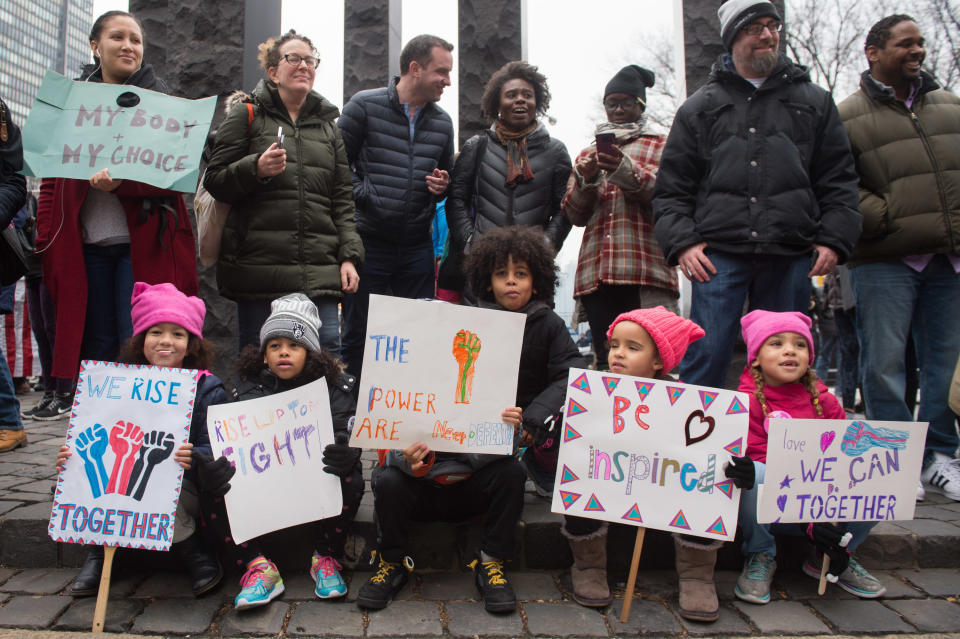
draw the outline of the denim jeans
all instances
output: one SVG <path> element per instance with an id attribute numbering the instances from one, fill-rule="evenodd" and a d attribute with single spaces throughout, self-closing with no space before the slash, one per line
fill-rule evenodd
<path id="1" fill-rule="evenodd" d="M 797 536 L 804 535 L 802 524 L 761 524 L 757 522 L 758 486 L 764 483 L 765 473 L 765 463 L 754 462 L 756 473 L 756 484 L 751 490 L 742 490 L 740 499 L 738 521 L 743 534 L 742 552 L 744 556 L 754 553 L 763 552 L 776 557 L 776 544 L 774 534 L 787 534 Z M 847 548 L 852 553 L 867 537 L 877 522 L 869 521 L 859 521 L 857 522 L 839 522 L 838 527 L 853 534 Z"/>
<path id="2" fill-rule="evenodd" d="M 707 335 L 691 344 L 680 366 L 679 376 L 685 383 L 722 388 L 730 365 L 734 343 L 740 330 L 740 321 L 745 301 L 749 300 L 749 310 L 762 309 L 772 311 L 807 311 L 812 286 L 807 275 L 811 267 L 810 256 L 780 256 L 725 253 L 708 249 L 706 253 L 718 272 L 707 283 L 692 282 L 691 312 L 690 319 L 705 329 Z"/>
<path id="3" fill-rule="evenodd" d="M 20 414 L 20 405 L 16 395 L 11 373 L 4 353 L 0 349 L 0 430 L 22 430 L 23 426 Z"/>
<path id="4" fill-rule="evenodd" d="M 250 344 L 260 346 L 260 329 L 270 314 L 271 300 L 238 300 L 237 304 L 238 318 L 238 352 Z M 321 326 L 319 332 L 319 339 L 321 347 L 339 358 L 341 354 L 340 329 L 338 299 L 327 296 L 319 296 L 312 299 L 318 310 Z"/>
<path id="5" fill-rule="evenodd" d="M 350 373 L 360 378 L 364 352 L 369 301 L 369 294 L 389 295 L 411 299 L 432 298 L 434 293 L 434 274 L 435 268 L 432 241 L 428 238 L 420 244 L 412 246 L 399 246 L 364 236 L 365 258 L 359 269 L 359 287 L 356 293 L 346 295 L 344 301 L 344 319 L 343 358 Z"/>
<path id="6" fill-rule="evenodd" d="M 960 278 L 945 255 L 936 255 L 922 272 L 917 272 L 898 259 L 851 268 L 857 303 L 856 320 L 860 349 L 860 366 L 867 419 L 898 421 L 913 421 L 913 416 L 905 400 L 906 377 L 905 356 L 908 335 L 912 332 L 919 369 L 920 403 L 918 420 L 929 423 L 925 449 L 926 461 L 937 451 L 953 458 L 960 442 L 953 414 L 948 405 L 949 387 L 960 350 L 960 333 L 957 329 L 957 320 L 960 316 Z"/>
<path id="7" fill-rule="evenodd" d="M 83 244 L 84 261 L 88 283 L 87 302 L 81 358 L 110 361 L 115 359 L 120 346 L 132 335 L 131 298 L 134 282 L 129 243 L 105 246 Z"/>

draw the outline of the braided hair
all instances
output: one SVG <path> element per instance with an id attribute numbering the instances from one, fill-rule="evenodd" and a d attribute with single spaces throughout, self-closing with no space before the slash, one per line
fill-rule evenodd
<path id="1" fill-rule="evenodd" d="M 805 389 L 811 394 L 811 402 L 818 417 L 823 417 L 823 410 L 817 383 L 818 379 L 816 374 L 812 368 L 808 368 L 799 381 L 803 384 Z M 751 365 L 750 370 L 755 383 L 754 395 L 759 403 L 765 417 L 769 415 L 771 411 L 763 390 L 765 384 L 762 371 L 759 365 Z"/>

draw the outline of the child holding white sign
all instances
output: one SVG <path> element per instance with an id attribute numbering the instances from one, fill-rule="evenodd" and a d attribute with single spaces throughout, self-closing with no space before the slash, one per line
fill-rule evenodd
<path id="1" fill-rule="evenodd" d="M 187 472 L 183 479 L 175 518 L 172 549 L 180 556 L 189 572 L 193 594 L 199 596 L 215 588 L 221 580 L 223 571 L 214 554 L 206 548 L 197 529 L 201 514 L 198 493 L 204 489 L 204 468 L 191 472 L 191 460 L 209 456 L 211 450 L 206 425 L 207 407 L 227 401 L 221 381 L 207 370 L 213 359 L 213 346 L 201 337 L 206 305 L 199 298 L 185 295 L 169 283 L 154 285 L 136 281 L 131 300 L 131 317 L 134 335 L 126 343 L 119 357 L 120 363 L 197 370 L 198 380 L 188 443 L 181 446 L 174 452 L 174 458 Z M 104 559 L 103 546 L 89 546 L 87 557 L 71 588 L 72 596 L 89 596 L 97 593 Z M 110 432 L 109 443 L 115 451 L 137 450 L 145 436 L 138 426 L 128 423 L 125 428 L 119 424 Z M 58 470 L 73 453 L 65 444 L 58 450 Z"/>
<path id="2" fill-rule="evenodd" d="M 271 313 L 260 329 L 260 347 L 249 345 L 241 352 L 237 367 L 240 383 L 233 393 L 234 401 L 250 400 L 291 390 L 325 377 L 327 384 L 336 443 L 326 445 L 323 452 L 324 471 L 339 477 L 342 490 L 343 508 L 341 515 L 313 522 L 315 541 L 309 573 L 315 584 L 315 595 L 320 598 L 336 598 L 346 595 L 347 587 L 339 571 L 343 568 L 337 558 L 342 557 L 348 528 L 355 516 L 363 495 L 364 483 L 359 461 L 361 449 L 349 447 L 347 425 L 356 408 L 353 392 L 355 377 L 344 373 L 342 362 L 321 348 L 319 334 L 321 322 L 317 308 L 309 298 L 299 292 L 276 299 L 271 304 Z M 276 565 L 262 554 L 258 538 L 234 546 L 247 570 L 240 581 L 241 591 L 235 598 L 235 608 L 239 610 L 263 606 L 284 592 L 284 584 Z M 219 499 L 211 506 L 218 511 L 211 524 L 229 544 L 232 538 L 223 500 Z M 220 496 L 230 488 L 225 481 Z"/>
<path id="3" fill-rule="evenodd" d="M 768 418 L 823 419 L 846 419 L 845 411 L 812 369 L 814 354 L 810 317 L 798 312 L 773 312 L 757 310 L 743 316 L 741 323 L 748 353 L 748 364 L 740 378 L 739 390 L 750 394 L 748 447 L 747 456 L 754 461 L 752 466 L 737 465 L 737 474 L 761 485 L 764 481 L 767 444 Z M 740 501 L 739 521 L 744 537 L 742 549 L 746 559 L 735 589 L 736 597 L 752 603 L 764 604 L 770 601 L 770 587 L 776 567 L 776 545 L 773 532 L 797 533 L 805 529 L 816 547 L 802 568 L 805 573 L 819 580 L 822 554 L 830 557 L 830 571 L 826 578 L 860 598 L 876 598 L 885 593 L 885 587 L 849 555 L 865 539 L 876 522 L 845 522 L 835 525 L 828 523 L 798 524 L 761 524 L 757 522 L 757 486 L 743 490 Z"/>

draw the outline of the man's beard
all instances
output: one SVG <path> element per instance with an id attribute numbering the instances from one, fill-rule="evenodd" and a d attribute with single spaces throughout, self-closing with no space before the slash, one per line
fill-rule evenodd
<path id="1" fill-rule="evenodd" d="M 772 51 L 765 53 L 752 55 L 749 60 L 749 65 L 751 69 L 761 77 L 765 77 L 769 76 L 777 64 L 778 58 L 778 51 Z"/>

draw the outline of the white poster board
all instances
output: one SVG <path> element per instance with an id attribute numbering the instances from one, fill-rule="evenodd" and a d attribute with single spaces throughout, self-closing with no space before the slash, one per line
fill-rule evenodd
<path id="1" fill-rule="evenodd" d="M 357 413 L 350 446 L 365 448 L 402 449 L 419 441 L 435 451 L 511 455 L 515 429 L 501 420 L 503 409 L 515 405 L 520 355 L 526 316 L 521 313 L 484 309 L 427 301 L 371 295 Z"/>
<path id="2" fill-rule="evenodd" d="M 92 361 L 82 361 L 66 442 L 72 454 L 59 474 L 48 533 L 56 541 L 168 551 L 172 542 L 174 521 L 183 470 L 174 460 L 175 450 L 188 441 L 198 375 L 197 371 Z"/>
<path id="3" fill-rule="evenodd" d="M 640 378 L 582 369 L 570 369 L 563 427 L 552 506 L 554 512 L 723 540 L 732 540 L 735 535 L 740 491 L 723 475 L 723 465 L 734 455 L 744 455 L 748 422 L 748 399 L 746 394 L 661 380 Z"/>
<path id="4" fill-rule="evenodd" d="M 760 523 L 778 523 L 907 520 L 914 518 L 917 483 L 920 476 L 927 423 L 852 420 L 792 419 L 770 418 L 769 423 L 765 482 L 759 496 L 757 518 Z"/>
<path id="5" fill-rule="evenodd" d="M 339 515 L 342 509 L 342 491 L 339 477 L 323 471 L 322 454 L 325 446 L 334 442 L 328 389 L 325 379 L 321 379 L 289 391 L 251 400 L 208 407 L 207 424 L 214 459 L 224 456 L 235 466 L 236 471 L 225 499 L 233 541 L 238 544 L 275 530 Z"/>

